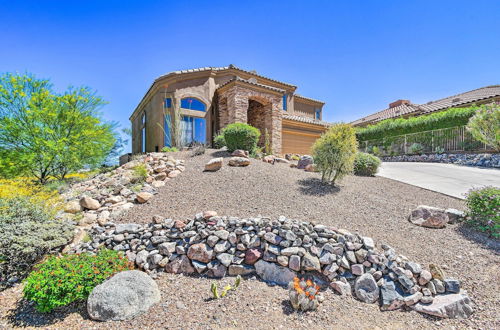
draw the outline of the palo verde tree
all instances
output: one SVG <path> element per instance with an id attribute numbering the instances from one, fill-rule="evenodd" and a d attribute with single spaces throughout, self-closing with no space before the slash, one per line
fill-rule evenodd
<path id="1" fill-rule="evenodd" d="M 45 183 L 49 177 L 53 176 L 63 179 L 67 173 L 86 167 L 93 167 L 102 163 L 115 144 L 116 138 L 114 131 L 114 125 L 103 121 L 98 110 L 106 103 L 88 87 L 70 88 L 62 94 L 56 94 L 51 83 L 47 80 L 37 78 L 31 75 L 22 75 L 7 73 L 0 76 L 0 175 L 5 176 L 30 175 L 36 177 L 40 183 Z"/>

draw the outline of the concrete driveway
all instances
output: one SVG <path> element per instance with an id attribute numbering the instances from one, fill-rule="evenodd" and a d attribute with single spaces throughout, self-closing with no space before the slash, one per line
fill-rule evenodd
<path id="1" fill-rule="evenodd" d="M 423 188 L 438 192 L 461 199 L 465 199 L 465 193 L 472 188 L 487 186 L 495 186 L 500 187 L 500 169 L 492 169 L 460 166 L 451 164 L 429 163 L 405 162 L 383 162 L 377 174 L 379 176 L 395 180 Z"/>

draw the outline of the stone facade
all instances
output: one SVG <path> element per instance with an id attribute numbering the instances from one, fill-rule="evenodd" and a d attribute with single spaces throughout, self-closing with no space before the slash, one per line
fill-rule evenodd
<path id="1" fill-rule="evenodd" d="M 221 90 L 219 98 L 220 101 L 218 109 L 220 121 L 219 130 L 228 124 L 236 122 L 247 123 L 258 128 L 261 132 L 261 136 L 260 145 L 264 144 L 266 128 L 269 135 L 272 149 L 275 152 L 279 153 L 281 150 L 282 106 L 282 98 L 276 93 L 259 90 L 250 86 L 243 86 L 239 84 L 232 84 Z"/>

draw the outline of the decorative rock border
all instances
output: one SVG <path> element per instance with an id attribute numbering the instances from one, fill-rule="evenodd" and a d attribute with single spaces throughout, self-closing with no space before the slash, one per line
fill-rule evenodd
<path id="1" fill-rule="evenodd" d="M 73 184 L 69 190 L 61 195 L 66 204 L 63 212 L 59 213 L 56 217 L 62 219 L 68 219 L 73 221 L 78 225 L 75 231 L 75 237 L 72 243 L 66 250 L 79 243 L 86 234 L 82 229 L 96 223 L 102 225 L 119 217 L 137 204 L 147 203 L 157 192 L 158 188 L 162 187 L 170 180 L 178 176 L 185 169 L 183 160 L 177 160 L 166 153 L 151 153 L 144 155 L 139 155 L 133 160 L 107 173 L 99 174 L 88 180 Z M 147 174 L 143 181 L 135 175 L 133 168 L 141 164 L 145 166 Z"/>
<path id="2" fill-rule="evenodd" d="M 257 274 L 263 280 L 286 286 L 298 272 L 304 276 L 313 276 L 319 281 L 328 284 L 340 294 L 350 294 L 354 286 L 354 294 L 359 300 L 369 303 L 380 301 L 381 309 L 390 310 L 421 304 L 428 306 L 419 310 L 427 313 L 435 297 L 446 293 L 466 296 L 457 280 L 444 278 L 440 269 L 433 265 L 430 271 L 396 253 L 392 247 L 382 244 L 382 250 L 376 250 L 373 239 L 324 225 L 288 219 L 282 216 L 274 220 L 262 217 L 241 219 L 234 217 L 219 217 L 213 212 L 206 212 L 186 221 L 168 219 L 158 216 L 153 216 L 153 223 L 147 225 L 107 223 L 103 226 L 95 226 L 90 230 L 91 242 L 79 244 L 73 251 L 78 253 L 88 251 L 94 252 L 101 247 L 122 251 L 141 269 L 153 274 L 161 272 L 199 274 L 216 277 Z M 444 317 L 468 317 L 472 312 L 471 301 L 462 299 L 459 305 L 455 300 L 451 306 L 460 306 L 460 312 L 453 307 L 441 309 L 446 311 Z"/>
<path id="3" fill-rule="evenodd" d="M 433 154 L 411 155 L 390 156 L 382 157 L 382 160 L 386 162 L 427 162 L 448 163 L 460 165 L 484 167 L 500 168 L 500 154 L 496 153 L 492 154 L 487 153 L 483 154 L 449 154 L 446 153 L 442 154 Z"/>

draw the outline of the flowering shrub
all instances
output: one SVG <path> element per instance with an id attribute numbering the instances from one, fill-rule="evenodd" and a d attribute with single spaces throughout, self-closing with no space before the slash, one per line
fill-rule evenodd
<path id="1" fill-rule="evenodd" d="M 468 192 L 466 200 L 466 204 L 468 208 L 468 215 L 470 218 L 470 223 L 475 227 L 482 231 L 484 231 L 495 237 L 500 237 L 500 188 L 496 187 L 486 187 L 478 189 L 473 189 Z"/>
<path id="2" fill-rule="evenodd" d="M 37 204 L 43 207 L 47 213 L 53 215 L 63 208 L 63 204 L 59 194 L 55 191 L 36 183 L 32 180 L 28 178 L 24 178 L 11 179 L 0 179 L 0 199 L 27 198 L 33 203 Z"/>
<path id="3" fill-rule="evenodd" d="M 292 282 L 289 283 L 289 296 L 292 307 L 296 310 L 306 311 L 311 310 L 315 310 L 319 305 L 319 300 L 317 297 L 320 287 L 310 280 L 299 279 L 298 277 L 295 277 Z"/>
<path id="4" fill-rule="evenodd" d="M 0 287 L 3 287 L 20 279 L 24 278 L 34 264 L 44 257 L 44 255 L 65 245 L 73 238 L 73 226 L 58 220 L 53 220 L 52 215 L 47 210 L 48 208 L 44 205 L 34 203 L 30 197 L 22 196 L 8 198 L 0 198 Z"/>
<path id="5" fill-rule="evenodd" d="M 55 308 L 69 304 L 76 301 L 82 301 L 87 298 L 95 286 L 99 285 L 112 275 L 121 271 L 132 269 L 131 263 L 117 251 L 102 249 L 95 255 L 86 254 L 74 255 L 65 255 L 61 257 L 50 257 L 38 267 L 27 277 L 24 289 L 24 297 L 28 300 L 32 301 L 36 303 L 36 309 L 41 312 L 50 312 Z"/>

